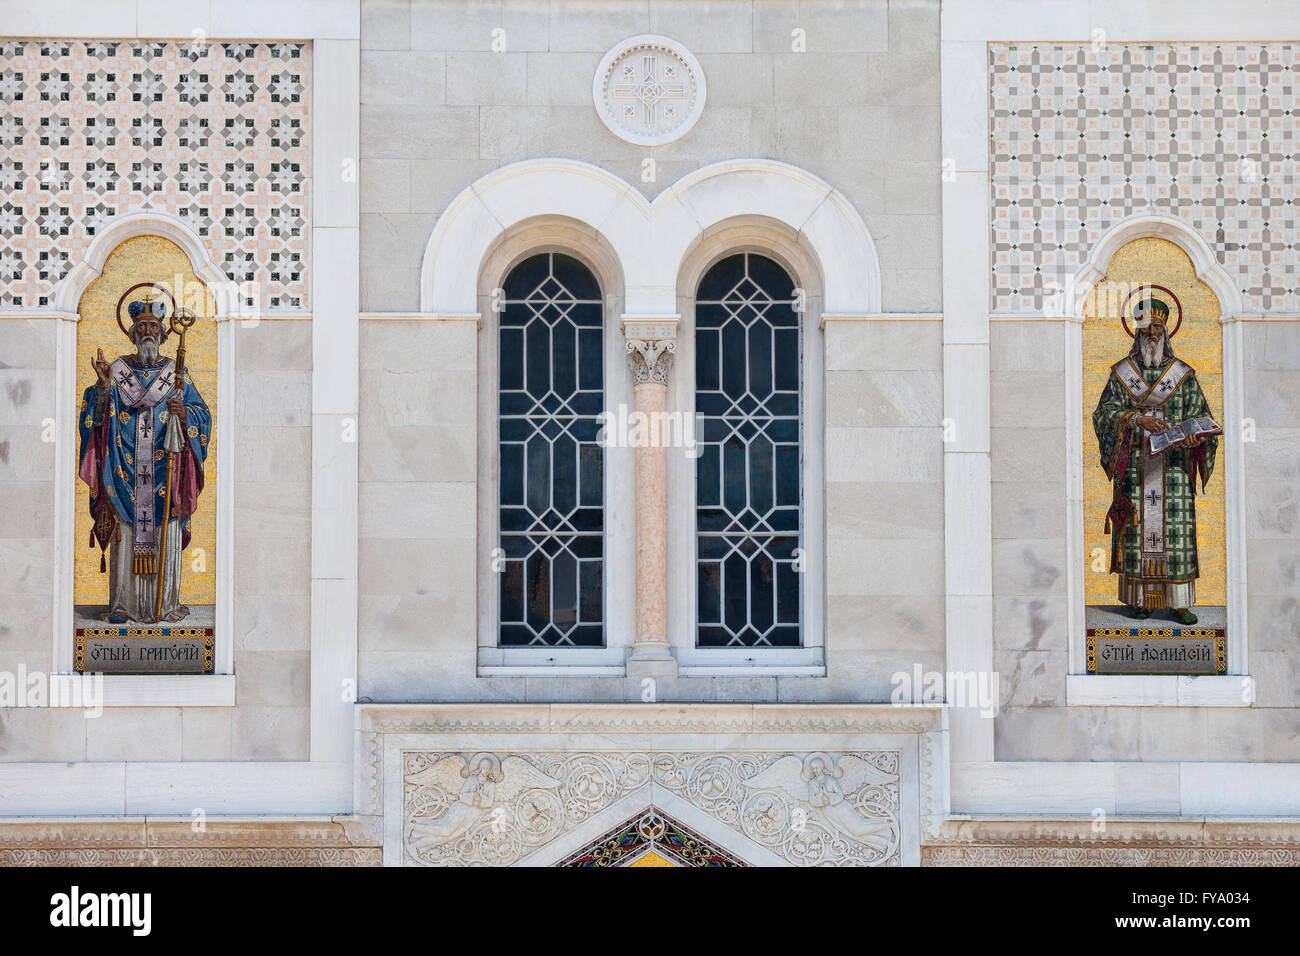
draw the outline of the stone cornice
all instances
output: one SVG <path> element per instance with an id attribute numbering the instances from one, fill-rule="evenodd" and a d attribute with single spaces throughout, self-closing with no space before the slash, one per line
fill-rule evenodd
<path id="1" fill-rule="evenodd" d="M 753 733 L 913 734 L 942 729 L 941 705 L 829 704 L 742 704 L 684 703 L 628 704 L 429 704 L 362 704 L 357 707 L 358 729 L 364 733 L 572 733 L 576 731 L 603 734 L 650 733 Z"/>
<path id="2" fill-rule="evenodd" d="M 357 836 L 365 832 L 350 825 L 352 818 L 296 820 L 209 818 L 199 821 L 188 818 L 69 819 L 21 818 L 0 819 L 0 851 L 58 849 L 62 850 L 108 848 L 124 849 L 177 848 L 191 849 L 270 848 L 329 848 L 350 849 L 357 846 L 378 846 L 378 840 L 359 842 Z"/>
<path id="3" fill-rule="evenodd" d="M 361 312 L 358 320 L 365 321 L 437 322 L 448 323 L 462 323 L 481 324 L 481 316 L 477 313 L 399 312 Z"/>
<path id="4" fill-rule="evenodd" d="M 1139 819 L 1111 817 L 1099 824 L 1090 819 L 1056 819 L 947 820 L 924 835 L 922 843 L 928 847 L 1041 847 L 1064 848 L 1183 847 L 1300 848 L 1300 819 L 1288 818 L 1237 820 L 1202 817 L 1146 817 Z"/>
<path id="5" fill-rule="evenodd" d="M 1300 322 L 1300 313 L 1268 312 L 1266 313 L 1245 313 L 1225 314 L 1220 316 L 1219 321 L 1223 325 L 1241 322 L 1247 323 L 1266 322 Z"/>
<path id="6" fill-rule="evenodd" d="M 943 313 L 897 313 L 823 313 L 819 322 L 820 327 L 824 329 L 831 324 L 895 322 L 899 321 L 920 322 L 943 322 Z"/>

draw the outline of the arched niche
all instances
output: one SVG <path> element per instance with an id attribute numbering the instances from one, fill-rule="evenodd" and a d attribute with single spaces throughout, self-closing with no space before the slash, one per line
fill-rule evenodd
<path id="1" fill-rule="evenodd" d="M 169 290 L 176 301 L 200 317 L 187 334 L 186 367 L 209 407 L 213 423 L 209 451 L 204 466 L 204 489 L 191 522 L 191 538 L 182 575 L 183 598 L 208 610 L 215 636 L 213 674 L 233 674 L 233 442 L 221 439 L 218 428 L 230 428 L 234 410 L 234 340 L 228 320 L 239 310 L 238 287 L 213 262 L 199 236 L 183 220 L 154 210 L 118 216 L 107 222 L 55 290 L 53 299 L 59 324 L 57 351 L 57 435 L 55 500 L 56 551 L 53 620 L 53 656 L 55 673 L 71 673 L 75 662 L 76 606 L 99 591 L 99 552 L 89 561 L 87 492 L 78 475 L 82 394 L 93 378 L 89 358 L 102 347 L 107 360 L 135 349 L 117 324 L 117 303 L 128 287 L 144 281 Z M 233 684 L 214 682 L 210 690 L 191 684 L 179 692 L 173 675 L 131 679 L 109 695 L 108 703 L 128 705 L 155 701 L 163 681 L 167 700 L 197 704 L 233 704 Z M 174 358 L 176 340 L 170 335 L 161 351 Z"/>
<path id="2" fill-rule="evenodd" d="M 1197 495 L 1198 541 L 1205 540 L 1208 561 L 1197 584 L 1197 604 L 1224 607 L 1228 675 L 1248 675 L 1248 665 L 1244 512 L 1243 383 L 1241 337 L 1241 297 L 1204 237 L 1181 220 L 1162 216 L 1137 216 L 1120 222 L 1100 237 L 1066 291 L 1067 315 L 1073 320 L 1067 338 L 1066 377 L 1067 595 L 1071 676 L 1086 674 L 1088 608 L 1100 593 L 1114 588 L 1106 572 L 1095 573 L 1097 549 L 1104 547 L 1104 564 L 1109 568 L 1109 537 L 1101 533 L 1109 497 L 1105 489 L 1098 490 L 1099 457 L 1091 417 L 1110 366 L 1128 352 L 1133 342 L 1118 323 L 1123 301 L 1136 284 L 1156 284 L 1168 287 L 1184 306 L 1184 326 L 1172 340 L 1173 350 L 1195 368 L 1214 416 L 1224 426 L 1214 475 L 1206 493 Z M 1179 691 L 1177 699 L 1189 705 L 1219 701 L 1209 681 L 1198 678 Z M 1071 684 L 1069 702 L 1087 704 L 1106 698 L 1075 691 L 1083 685 Z M 1228 695 L 1236 705 L 1244 704 L 1239 688 Z M 1188 682 L 1186 678 L 1160 677 L 1151 680 Z M 1096 502 L 1104 494 L 1105 506 Z"/>

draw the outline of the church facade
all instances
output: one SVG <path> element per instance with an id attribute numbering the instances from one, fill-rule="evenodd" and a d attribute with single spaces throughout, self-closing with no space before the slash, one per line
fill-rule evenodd
<path id="1" fill-rule="evenodd" d="M 1294 472 L 1300 457 L 1300 226 L 1293 200 L 1300 146 L 1300 12 L 1253 0 L 1229 18 L 1218 4 L 899 0 L 777 2 L 356 0 L 180 5 L 117 1 L 5 8 L 0 30 L 0 528 L 0 863 L 624 866 L 1293 865 L 1300 860 L 1300 527 Z"/>

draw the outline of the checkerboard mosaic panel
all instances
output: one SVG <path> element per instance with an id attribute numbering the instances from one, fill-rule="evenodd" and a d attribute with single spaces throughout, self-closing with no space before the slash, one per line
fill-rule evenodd
<path id="1" fill-rule="evenodd" d="M 1294 100 L 1300 89 L 1300 46 L 1285 44 L 1030 45 L 989 45 L 992 225 L 992 310 L 1037 311 L 1051 308 L 1053 297 L 1081 267 L 1091 246 L 1108 228 L 1133 215 L 1160 214 L 1183 219 L 1206 239 L 1252 311 L 1300 312 L 1300 283 L 1294 262 L 1300 239 L 1295 200 L 1297 155 L 1300 143 Z"/>
<path id="2" fill-rule="evenodd" d="M 210 43 L 129 41 L 0 40 L 0 308 L 48 306 L 56 283 L 80 257 L 100 226 L 112 216 L 148 207 L 173 214 L 192 225 L 232 281 L 256 284 L 262 308 L 304 308 L 307 304 L 307 250 L 310 209 L 309 124 L 310 46 L 300 43 Z"/>

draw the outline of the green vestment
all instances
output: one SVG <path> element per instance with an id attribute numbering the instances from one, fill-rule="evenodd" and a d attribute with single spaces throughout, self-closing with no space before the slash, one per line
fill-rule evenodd
<path id="1" fill-rule="evenodd" d="M 1176 424 L 1212 414 L 1193 370 L 1176 357 L 1160 367 L 1145 368 L 1133 357 L 1115 363 L 1093 416 L 1102 466 L 1111 480 L 1114 494 L 1109 531 L 1119 539 L 1113 543 L 1111 571 L 1119 574 L 1120 603 L 1147 608 L 1187 608 L 1194 604 L 1194 579 L 1199 576 L 1196 535 L 1195 480 L 1199 473 L 1203 488 L 1214 467 L 1219 438 L 1210 436 L 1198 447 L 1177 446 L 1157 455 L 1149 454 L 1148 433 L 1133 422 L 1141 413 Z M 1118 474 L 1125 451 L 1128 455 L 1127 466 Z"/>

